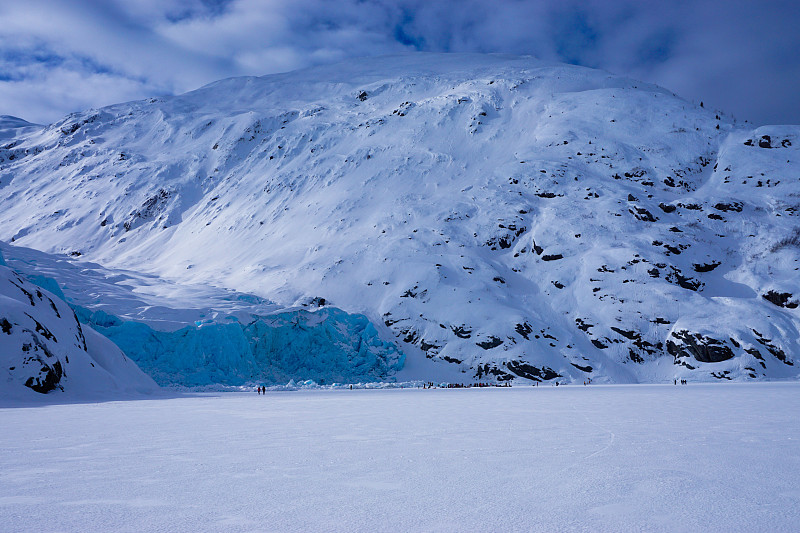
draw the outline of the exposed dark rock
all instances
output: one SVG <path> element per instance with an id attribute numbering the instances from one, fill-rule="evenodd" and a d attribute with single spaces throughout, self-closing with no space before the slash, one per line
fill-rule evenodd
<path id="1" fill-rule="evenodd" d="M 318 296 L 313 298 L 307 303 L 303 304 L 304 306 L 309 307 L 322 307 L 326 305 L 328 303 L 326 299 Z"/>
<path id="2" fill-rule="evenodd" d="M 59 312 L 57 307 L 53 301 L 53 300 L 48 297 L 48 300 L 51 308 L 54 312 L 57 317 L 57 318 L 61 318 L 61 316 Z"/>
<path id="3" fill-rule="evenodd" d="M 600 341 L 597 339 L 591 339 L 592 344 L 599 349 L 606 349 L 608 346 L 604 344 Z"/>
<path id="4" fill-rule="evenodd" d="M 368 98 L 368 95 L 366 91 L 361 91 L 357 96 L 359 100 L 363 102 L 364 101 Z"/>
<path id="5" fill-rule="evenodd" d="M 545 261 L 550 261 L 559 260 L 563 258 L 563 254 L 547 254 L 542 256 L 542 260 Z"/>
<path id="6" fill-rule="evenodd" d="M 718 210 L 725 212 L 733 211 L 734 212 L 741 212 L 744 205 L 740 202 L 736 202 L 726 203 L 721 202 L 714 205 L 713 207 Z"/>
<path id="7" fill-rule="evenodd" d="M 616 327 L 612 326 L 609 328 L 624 337 L 630 340 L 638 340 L 641 338 L 640 334 L 632 330 L 630 331 L 623 330 Z"/>
<path id="8" fill-rule="evenodd" d="M 629 212 L 634 215 L 635 218 L 641 221 L 654 222 L 658 220 L 656 216 L 655 218 L 647 209 L 637 206 L 633 206 L 633 207 L 629 209 Z"/>
<path id="9" fill-rule="evenodd" d="M 793 362 L 788 359 L 784 351 L 776 345 L 772 344 L 772 340 L 764 337 L 761 333 L 754 329 L 750 330 L 756 335 L 756 340 L 761 344 L 774 356 L 779 360 L 788 365 L 793 367 Z"/>
<path id="10" fill-rule="evenodd" d="M 698 333 L 693 334 L 686 330 L 680 330 L 671 334 L 675 341 L 671 339 L 667 341 L 667 352 L 675 357 L 676 361 L 680 358 L 687 357 L 691 357 L 700 362 L 709 363 L 719 362 L 728 360 L 734 357 L 734 353 L 724 342 L 711 337 L 702 335 Z"/>
<path id="11" fill-rule="evenodd" d="M 638 349 L 652 355 L 652 354 L 663 351 L 663 343 L 659 342 L 654 345 L 646 340 L 639 338 L 641 339 L 636 339 L 633 343 Z"/>
<path id="12" fill-rule="evenodd" d="M 416 298 L 417 294 L 416 292 L 412 292 L 418 287 L 416 285 L 413 289 L 409 289 L 404 292 L 400 297 L 407 297 Z"/>
<path id="13" fill-rule="evenodd" d="M 714 262 L 702 264 L 693 264 L 694 271 L 701 273 L 708 272 L 712 271 L 722 263 L 714 261 Z"/>
<path id="14" fill-rule="evenodd" d="M 576 326 L 582 331 L 587 332 L 589 328 L 591 328 L 595 326 L 592 324 L 587 323 L 587 322 L 580 318 L 575 318 Z"/>
<path id="15" fill-rule="evenodd" d="M 401 331 L 401 335 L 402 334 L 406 336 L 402 339 L 406 343 L 413 344 L 417 342 L 420 338 L 418 332 L 413 329 L 406 329 Z"/>
<path id="16" fill-rule="evenodd" d="M 575 363 L 570 363 L 571 365 L 580 370 L 586 373 L 591 373 L 594 369 L 590 366 L 581 366 Z"/>
<path id="17" fill-rule="evenodd" d="M 460 326 L 451 326 L 451 329 L 456 336 L 463 339 L 467 339 L 471 337 L 472 330 L 469 330 L 464 327 Z"/>
<path id="18" fill-rule="evenodd" d="M 488 340 L 481 342 L 477 342 L 476 345 L 484 349 L 484 350 L 488 350 L 494 348 L 504 343 L 500 338 L 494 336 L 490 336 Z"/>
<path id="19" fill-rule="evenodd" d="M 4 318 L 0 320 L 0 329 L 2 329 L 2 332 L 6 334 L 10 335 L 12 331 L 12 324 L 5 318 Z"/>
<path id="20" fill-rule="evenodd" d="M 35 306 L 36 302 L 33 297 L 33 294 L 28 291 L 13 281 L 9 280 L 14 286 L 15 286 L 29 299 L 31 306 Z"/>
<path id="21" fill-rule="evenodd" d="M 45 327 L 39 322 L 27 313 L 25 313 L 35 324 L 35 328 L 36 332 L 40 334 L 47 339 L 56 342 L 58 342 L 55 336 Z"/>
<path id="22" fill-rule="evenodd" d="M 668 282 L 676 284 L 681 287 L 688 290 L 697 291 L 703 287 L 704 283 L 696 279 L 683 276 L 681 272 L 673 267 L 673 271 L 668 275 L 665 278 Z"/>
<path id="23" fill-rule="evenodd" d="M 530 340 L 529 336 L 532 332 L 532 326 L 526 322 L 522 324 L 515 324 L 515 331 L 521 336 L 527 340 Z"/>
<path id="24" fill-rule="evenodd" d="M 138 225 L 139 221 L 143 221 L 154 220 L 165 208 L 167 204 L 167 200 L 172 196 L 172 193 L 162 188 L 155 194 L 147 199 L 143 204 L 141 208 L 131 213 L 127 221 L 122 224 L 125 231 L 129 231 Z"/>
<path id="25" fill-rule="evenodd" d="M 497 242 L 501 249 L 507 249 L 511 247 L 513 243 L 514 239 L 506 237 L 501 237 Z"/>
<path id="26" fill-rule="evenodd" d="M 673 205 L 663 204 L 665 203 L 659 203 L 659 207 L 666 213 L 671 213 L 677 210 L 677 207 Z"/>
<path id="27" fill-rule="evenodd" d="M 771 143 L 771 137 L 768 135 L 763 135 L 760 140 L 759 138 L 758 144 L 760 148 L 772 148 Z"/>
<path id="28" fill-rule="evenodd" d="M 505 364 L 510 371 L 518 376 L 535 381 L 549 380 L 562 376 L 548 367 L 539 368 L 531 365 L 523 361 L 511 361 Z"/>
<path id="29" fill-rule="evenodd" d="M 629 349 L 629 359 L 634 362 L 640 364 L 644 362 L 644 359 L 632 349 Z"/>
<path id="30" fill-rule="evenodd" d="M 792 293 L 780 293 L 774 290 L 770 290 L 765 294 L 761 297 L 777 306 L 785 308 L 793 309 L 798 307 L 798 301 L 790 301 L 793 295 Z"/>
<path id="31" fill-rule="evenodd" d="M 38 375 L 31 376 L 26 380 L 25 385 L 36 392 L 45 394 L 53 390 L 58 386 L 63 374 L 63 370 L 60 362 L 56 360 L 52 365 L 46 363 L 39 357 L 34 358 L 27 358 L 22 365 L 34 364 L 39 363 L 41 366 L 38 371 Z"/>
<path id="32" fill-rule="evenodd" d="M 441 348 L 440 346 L 432 343 L 427 342 L 425 339 L 421 339 L 420 344 L 420 346 L 421 350 L 426 351 L 426 352 L 430 350 L 437 350 Z"/>
<path id="33" fill-rule="evenodd" d="M 745 352 L 751 355 L 757 359 L 761 361 L 765 361 L 759 350 L 753 347 L 752 347 L 750 348 L 745 349 Z"/>
<path id="34" fill-rule="evenodd" d="M 510 381 L 514 379 L 514 376 L 503 371 L 499 369 L 493 364 L 487 363 L 483 365 L 478 365 L 476 375 L 477 378 L 480 379 L 485 375 L 487 376 L 491 375 L 495 376 L 498 381 Z"/>

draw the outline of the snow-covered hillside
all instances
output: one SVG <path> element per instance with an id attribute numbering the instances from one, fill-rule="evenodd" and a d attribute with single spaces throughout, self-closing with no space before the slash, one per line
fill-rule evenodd
<path id="1" fill-rule="evenodd" d="M 279 75 L 224 80 L 185 95 L 135 102 L 74 114 L 53 125 L 16 135 L 0 148 L 0 240 L 187 284 L 223 287 L 291 306 L 318 296 L 349 313 L 364 313 L 388 340 L 394 337 L 412 365 L 429 358 L 433 374 L 460 370 L 466 382 L 475 377 L 623 381 L 659 381 L 688 376 L 700 380 L 798 377 L 800 230 L 800 127 L 786 126 L 749 129 L 656 87 L 591 69 L 507 56 L 415 54 L 362 60 Z"/>
<path id="2" fill-rule="evenodd" d="M 27 398 L 34 392 L 47 393 L 56 390 L 64 392 L 68 398 L 78 399 L 154 393 L 159 387 L 110 341 L 89 327 L 81 326 L 75 314 L 62 297 L 29 282 L 7 266 L 0 253 L 0 362 L 3 376 L 0 391 L 1 398 Z"/>
<path id="3" fill-rule="evenodd" d="M 383 340 L 366 317 L 328 306 L 320 299 L 312 299 L 295 308 L 283 308 L 262 298 L 208 286 L 178 283 L 129 271 L 108 269 L 97 264 L 56 256 L 17 246 L 1 245 L 8 264 L 23 278 L 49 289 L 68 301 L 79 321 L 109 338 L 161 385 L 205 386 L 214 384 L 235 385 L 258 382 L 284 384 L 291 380 L 314 380 L 322 384 L 336 382 L 372 382 L 386 380 L 403 367 L 404 355 L 391 343 Z"/>

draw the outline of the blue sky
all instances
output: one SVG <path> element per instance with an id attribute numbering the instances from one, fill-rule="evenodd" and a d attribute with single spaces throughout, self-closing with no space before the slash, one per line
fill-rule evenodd
<path id="1" fill-rule="evenodd" d="M 599 68 L 661 85 L 684 97 L 757 124 L 800 123 L 800 1 L 684 0 L 565 0 L 552 2 L 515 0 L 197 0 L 0 0 L 0 112 L 40 123 L 52 122 L 69 112 L 156 95 L 186 92 L 221 78 L 240 75 L 261 75 L 356 57 L 419 50 L 441 52 L 496 52 L 525 54 Z"/>

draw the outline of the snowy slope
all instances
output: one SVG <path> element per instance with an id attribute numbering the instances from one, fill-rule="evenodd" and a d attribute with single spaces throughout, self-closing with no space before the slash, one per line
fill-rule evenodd
<path id="1" fill-rule="evenodd" d="M 19 137 L 26 135 L 29 135 L 43 128 L 43 126 L 31 123 L 17 117 L 6 115 L 0 115 L 0 141 L 8 143 Z"/>
<path id="2" fill-rule="evenodd" d="M 51 290 L 70 304 L 79 320 L 110 339 L 161 385 L 205 386 L 212 384 L 241 385 L 254 382 L 284 384 L 291 380 L 315 380 L 320 383 L 343 382 L 371 382 L 389 380 L 394 372 L 403 367 L 404 356 L 393 344 L 383 340 L 365 316 L 346 313 L 319 300 L 311 300 L 296 308 L 283 308 L 262 298 L 208 286 L 185 284 L 123 270 L 112 270 L 97 264 L 56 256 L 17 246 L 0 245 L 8 264 L 29 281 Z"/>
<path id="3" fill-rule="evenodd" d="M 182 283 L 218 286 L 263 297 L 287 307 L 318 296 L 349 313 L 363 313 L 408 355 L 409 367 L 426 358 L 437 363 L 431 372 L 463 371 L 465 382 L 475 377 L 623 381 L 659 381 L 688 376 L 699 380 L 797 377 L 800 236 L 795 216 L 800 202 L 799 127 L 746 128 L 656 87 L 591 69 L 507 56 L 413 54 L 369 59 L 274 76 L 223 80 L 182 96 L 122 104 L 78 114 L 4 144 L 0 150 L 0 239 Z"/>
<path id="4" fill-rule="evenodd" d="M 158 389 L 155 383 L 147 376 L 110 341 L 89 327 L 81 326 L 72 309 L 57 295 L 29 282 L 8 267 L 0 254 L 0 362 L 2 366 L 1 398 L 24 398 L 36 393 L 64 392 L 68 398 L 95 398 L 152 393 Z"/>

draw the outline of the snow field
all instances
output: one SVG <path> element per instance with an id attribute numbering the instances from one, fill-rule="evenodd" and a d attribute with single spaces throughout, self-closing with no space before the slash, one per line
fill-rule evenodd
<path id="1" fill-rule="evenodd" d="M 676 386 L 654 385 L 578 386 L 498 389 L 315 391 L 258 395 L 251 393 L 182 396 L 169 399 L 0 409 L 0 525 L 10 531 L 791 531 L 800 523 L 800 421 L 800 383 L 732 384 Z"/>

